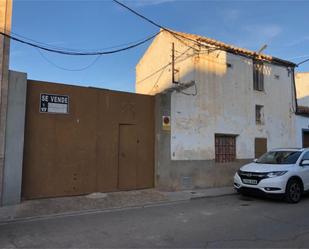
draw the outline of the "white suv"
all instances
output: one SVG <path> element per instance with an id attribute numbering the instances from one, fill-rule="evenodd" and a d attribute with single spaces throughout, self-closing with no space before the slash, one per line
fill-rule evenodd
<path id="1" fill-rule="evenodd" d="M 302 193 L 309 190 L 309 148 L 305 149 L 275 149 L 268 152 L 263 155 L 258 159 L 255 159 L 253 162 L 243 166 L 236 173 L 234 177 L 234 186 L 239 193 L 250 192 L 259 192 L 267 195 L 272 194 L 283 195 L 289 203 L 296 203 L 300 201 Z"/>

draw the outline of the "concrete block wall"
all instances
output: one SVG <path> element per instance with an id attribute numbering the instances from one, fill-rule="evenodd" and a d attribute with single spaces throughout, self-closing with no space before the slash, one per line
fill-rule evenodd
<path id="1" fill-rule="evenodd" d="M 4 36 L 0 35 L 0 207 L 1 205 L 2 196 L 3 190 L 3 180 L 4 168 L 5 146 L 6 122 L 7 110 L 8 90 L 9 60 L 10 40 Z M 10 34 L 11 26 L 12 4 L 12 0 L 0 0 L 0 30 Z"/>
<path id="2" fill-rule="evenodd" d="M 9 87 L 8 102 L 6 131 L 5 152 L 5 164 L 3 180 L 3 186 L 2 205 L 9 205 L 18 204 L 21 199 L 22 168 L 23 162 L 24 139 L 25 121 L 26 103 L 27 81 L 27 74 L 19 72 L 9 71 Z"/>

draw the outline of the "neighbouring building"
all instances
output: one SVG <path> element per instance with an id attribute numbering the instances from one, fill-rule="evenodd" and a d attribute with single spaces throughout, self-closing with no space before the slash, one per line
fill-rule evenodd
<path id="1" fill-rule="evenodd" d="M 229 45 L 215 40 L 200 36 L 177 32 L 172 33 L 162 30 L 149 47 L 139 62 L 136 67 L 136 92 L 145 94 L 156 95 L 156 183 L 158 187 L 172 189 L 199 187 L 210 187 L 230 185 L 235 171 L 242 164 L 259 156 L 267 150 L 276 147 L 296 147 L 295 131 L 295 114 L 296 110 L 294 76 L 294 63 L 267 55 Z M 170 117 L 170 126 L 167 124 Z"/>
<path id="2" fill-rule="evenodd" d="M 309 74 L 308 72 L 306 73 L 297 73 L 295 78 L 296 82 L 297 103 L 296 122 L 296 134 L 297 146 L 302 147 L 309 147 Z"/>
<path id="3" fill-rule="evenodd" d="M 7 116 L 9 81 L 9 60 L 10 40 L 4 36 L 0 35 L 0 205 L 1 205 L 5 189 L 5 183 L 4 185 L 6 171 L 5 170 L 6 166 L 5 158 L 6 142 L 7 144 L 6 138 Z M 1 32 L 10 33 L 11 29 L 12 2 L 13 0 L 0 0 L 0 28 Z M 17 175 L 17 177 L 17 183 L 19 180 Z"/>

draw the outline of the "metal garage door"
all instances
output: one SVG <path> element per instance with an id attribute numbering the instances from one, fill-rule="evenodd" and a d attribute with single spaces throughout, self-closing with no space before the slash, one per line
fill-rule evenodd
<path id="1" fill-rule="evenodd" d="M 24 155 L 22 193 L 23 197 L 27 199 L 46 197 L 65 196 L 85 194 L 93 192 L 106 192 L 111 191 L 150 188 L 154 186 L 154 97 L 92 88 L 87 88 L 42 82 L 28 81 L 26 116 L 25 145 Z M 58 100 L 64 102 L 60 104 L 51 99 L 46 98 L 50 96 L 59 96 Z"/>

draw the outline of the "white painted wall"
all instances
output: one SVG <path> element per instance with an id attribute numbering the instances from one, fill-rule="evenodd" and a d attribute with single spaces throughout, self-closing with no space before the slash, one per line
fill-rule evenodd
<path id="1" fill-rule="evenodd" d="M 209 53 L 205 50 L 201 53 L 196 53 L 164 31 L 155 40 L 137 66 L 137 78 L 136 89 L 138 93 L 154 94 L 172 86 L 171 79 L 171 67 L 167 67 L 164 71 L 153 75 L 152 73 L 171 62 L 171 43 L 175 42 L 175 46 L 178 56 L 185 52 L 184 60 L 176 61 L 176 67 L 179 71 L 176 76 L 183 84 L 195 80 L 197 91 L 197 96 L 189 96 L 173 91 L 171 98 L 171 159 L 176 160 L 207 160 L 215 158 L 215 147 L 214 143 L 215 133 L 237 134 L 237 159 L 254 158 L 254 137 L 265 137 L 268 141 L 268 149 L 276 147 L 292 147 L 296 145 L 295 134 L 295 118 L 293 114 L 295 107 L 293 94 L 292 76 L 285 67 L 265 63 L 264 92 L 253 91 L 253 77 L 252 60 L 244 57 L 220 51 Z M 264 125 L 256 125 L 255 119 L 255 105 L 264 105 Z M 183 91 L 189 93 L 194 93 L 194 86 Z M 227 67 L 227 63 L 232 64 L 231 68 Z"/>
<path id="2" fill-rule="evenodd" d="M 295 78 L 296 84 L 296 88 L 298 103 L 299 106 L 305 106 L 309 107 L 309 72 L 305 72 L 307 73 L 297 73 Z"/>
<path id="3" fill-rule="evenodd" d="M 208 55 L 201 56 L 195 66 L 194 78 L 198 91 L 197 96 L 187 96 L 176 92 L 172 93 L 171 108 L 171 125 L 172 129 L 171 152 L 172 159 L 179 160 L 203 160 L 215 158 L 214 133 L 237 134 L 236 141 L 237 159 L 254 158 L 254 137 L 265 137 L 268 141 L 268 149 L 279 147 L 288 147 L 295 146 L 294 129 L 294 117 L 292 111 L 294 107 L 293 99 L 292 78 L 286 68 L 265 63 L 265 75 L 264 80 L 265 92 L 253 91 L 253 79 L 252 60 L 235 55 L 221 52 L 217 62 L 211 62 Z M 264 105 L 264 124 L 258 126 L 255 122 L 255 105 Z M 226 68 L 226 62 L 232 64 L 232 68 Z M 279 75 L 279 79 L 275 79 L 275 75 Z"/>
<path id="4" fill-rule="evenodd" d="M 295 78 L 296 82 L 296 88 L 298 105 L 301 106 L 309 107 L 309 74 L 308 72 L 306 73 L 297 73 Z M 307 116 L 296 115 L 296 134 L 297 146 L 302 148 L 303 144 L 303 140 L 302 138 L 303 130 L 305 130 L 309 131 L 309 117 Z"/>
<path id="5" fill-rule="evenodd" d="M 304 116 L 296 115 L 296 146 L 298 147 L 302 147 L 303 145 L 303 130 L 309 131 L 309 118 Z"/>
<path id="6" fill-rule="evenodd" d="M 171 65 L 172 47 L 172 43 L 175 43 L 175 68 L 182 68 L 181 72 L 183 76 L 186 72 L 191 71 L 194 66 L 194 52 L 189 48 L 169 34 L 163 31 L 154 39 L 154 40 L 147 50 L 144 55 L 139 62 L 136 67 L 136 93 L 146 94 L 153 95 L 160 93 L 172 86 L 172 69 Z M 179 80 L 180 75 L 177 72 L 174 79 Z"/>

